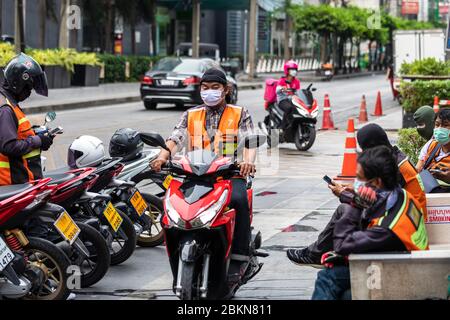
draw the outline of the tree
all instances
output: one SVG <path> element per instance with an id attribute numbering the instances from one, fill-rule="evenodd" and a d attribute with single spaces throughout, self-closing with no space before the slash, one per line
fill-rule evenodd
<path id="1" fill-rule="evenodd" d="M 155 19 L 155 0 L 136 0 L 132 1 L 128 0 L 116 0 L 115 2 L 117 11 L 123 18 L 125 23 L 130 26 L 132 49 L 132 54 L 136 54 L 136 27 L 139 23 L 143 21 L 147 23 L 154 23 Z"/>
<path id="2" fill-rule="evenodd" d="M 46 38 L 46 27 L 47 19 L 50 19 L 54 21 L 58 21 L 58 19 L 55 13 L 55 4 L 53 0 L 39 0 L 39 12 L 40 18 L 39 29 L 39 44 L 40 48 L 45 48 Z"/>

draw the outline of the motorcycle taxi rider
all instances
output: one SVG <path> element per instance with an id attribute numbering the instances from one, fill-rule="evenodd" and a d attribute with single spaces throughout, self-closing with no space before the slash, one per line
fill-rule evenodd
<path id="1" fill-rule="evenodd" d="M 300 88 L 300 81 L 296 78 L 298 71 L 298 64 L 291 60 L 286 62 L 284 66 L 284 76 L 280 78 L 276 89 L 278 106 L 282 109 L 284 113 L 281 125 L 281 130 L 286 130 L 288 126 L 288 121 L 290 115 L 295 108 L 291 101 L 292 98 Z"/>
<path id="2" fill-rule="evenodd" d="M 242 139 L 254 129 L 251 116 L 245 108 L 226 104 L 226 97 L 229 92 L 226 76 L 220 69 L 211 68 L 205 72 L 201 80 L 201 96 L 204 104 L 185 111 L 166 143 L 173 155 L 187 143 L 187 151 L 209 148 L 201 136 L 199 140 L 194 138 L 198 135 L 202 135 L 202 130 L 206 130 L 206 134 L 214 141 L 214 152 L 218 154 L 222 153 L 217 146 L 220 139 L 222 144 L 226 142 L 223 133 L 237 132 L 237 140 Z M 243 160 L 239 165 L 241 177 L 232 178 L 232 191 L 230 207 L 236 209 L 236 218 L 235 235 L 233 241 L 232 263 L 230 267 L 234 269 L 231 273 L 243 274 L 249 258 L 249 246 L 251 234 L 250 225 L 250 211 L 247 197 L 245 176 L 252 175 L 256 172 L 255 165 L 256 149 L 244 149 Z M 161 170 L 161 167 L 169 160 L 169 151 L 162 150 L 158 158 L 151 162 L 151 168 L 157 172 Z M 194 129 L 194 123 L 201 124 L 200 132 Z"/>
<path id="3" fill-rule="evenodd" d="M 4 81 L 0 88 L 0 186 L 18 184 L 23 184 L 43 177 L 41 162 L 41 150 L 47 151 L 53 143 L 53 137 L 47 134 L 35 134 L 30 122 L 18 104 L 24 101 L 30 96 L 33 89 L 38 95 L 48 96 L 48 90 L 46 74 L 35 60 L 25 54 L 21 53 L 12 59 L 7 65 L 4 71 Z"/>

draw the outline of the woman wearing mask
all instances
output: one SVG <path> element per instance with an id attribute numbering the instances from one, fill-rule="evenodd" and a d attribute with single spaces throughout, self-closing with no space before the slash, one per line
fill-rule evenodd
<path id="1" fill-rule="evenodd" d="M 294 96 L 299 89 L 300 91 L 300 81 L 296 78 L 298 71 L 298 65 L 292 60 L 285 63 L 284 70 L 285 76 L 281 77 L 276 88 L 278 106 L 284 111 L 284 114 L 281 126 L 281 129 L 285 130 L 287 128 L 289 115 L 295 107 L 291 101 L 293 94 Z"/>

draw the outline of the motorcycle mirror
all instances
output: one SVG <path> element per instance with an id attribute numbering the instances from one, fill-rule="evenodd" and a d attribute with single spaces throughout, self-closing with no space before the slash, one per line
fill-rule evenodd
<path id="1" fill-rule="evenodd" d="M 311 88 L 313 84 L 312 82 L 307 88 L 308 89 L 305 89 L 309 91 Z"/>
<path id="2" fill-rule="evenodd" d="M 52 111 L 49 112 L 48 111 L 45 117 L 45 121 L 44 126 L 47 123 L 54 121 L 56 118 L 56 112 Z"/>
<path id="3" fill-rule="evenodd" d="M 311 91 L 313 92 L 317 91 L 317 88 L 312 88 Z"/>
<path id="4" fill-rule="evenodd" d="M 140 137 L 144 144 L 154 147 L 160 147 L 170 152 L 170 151 L 166 145 L 166 144 L 162 136 L 157 133 L 140 133 Z"/>

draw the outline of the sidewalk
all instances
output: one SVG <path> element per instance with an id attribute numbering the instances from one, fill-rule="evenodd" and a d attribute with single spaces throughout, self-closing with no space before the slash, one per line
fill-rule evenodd
<path id="1" fill-rule="evenodd" d="M 125 83 L 103 84 L 97 87 L 72 87 L 65 89 L 50 89 L 48 97 L 43 97 L 33 93 L 29 100 L 25 103 L 23 108 L 26 114 L 31 114 L 42 113 L 50 111 L 57 111 L 71 109 L 76 109 L 125 103 L 141 101 L 140 92 L 140 83 L 135 82 L 133 83 Z M 249 90 L 260 89 L 264 86 L 261 81 L 253 82 L 238 83 L 238 90 Z"/>

